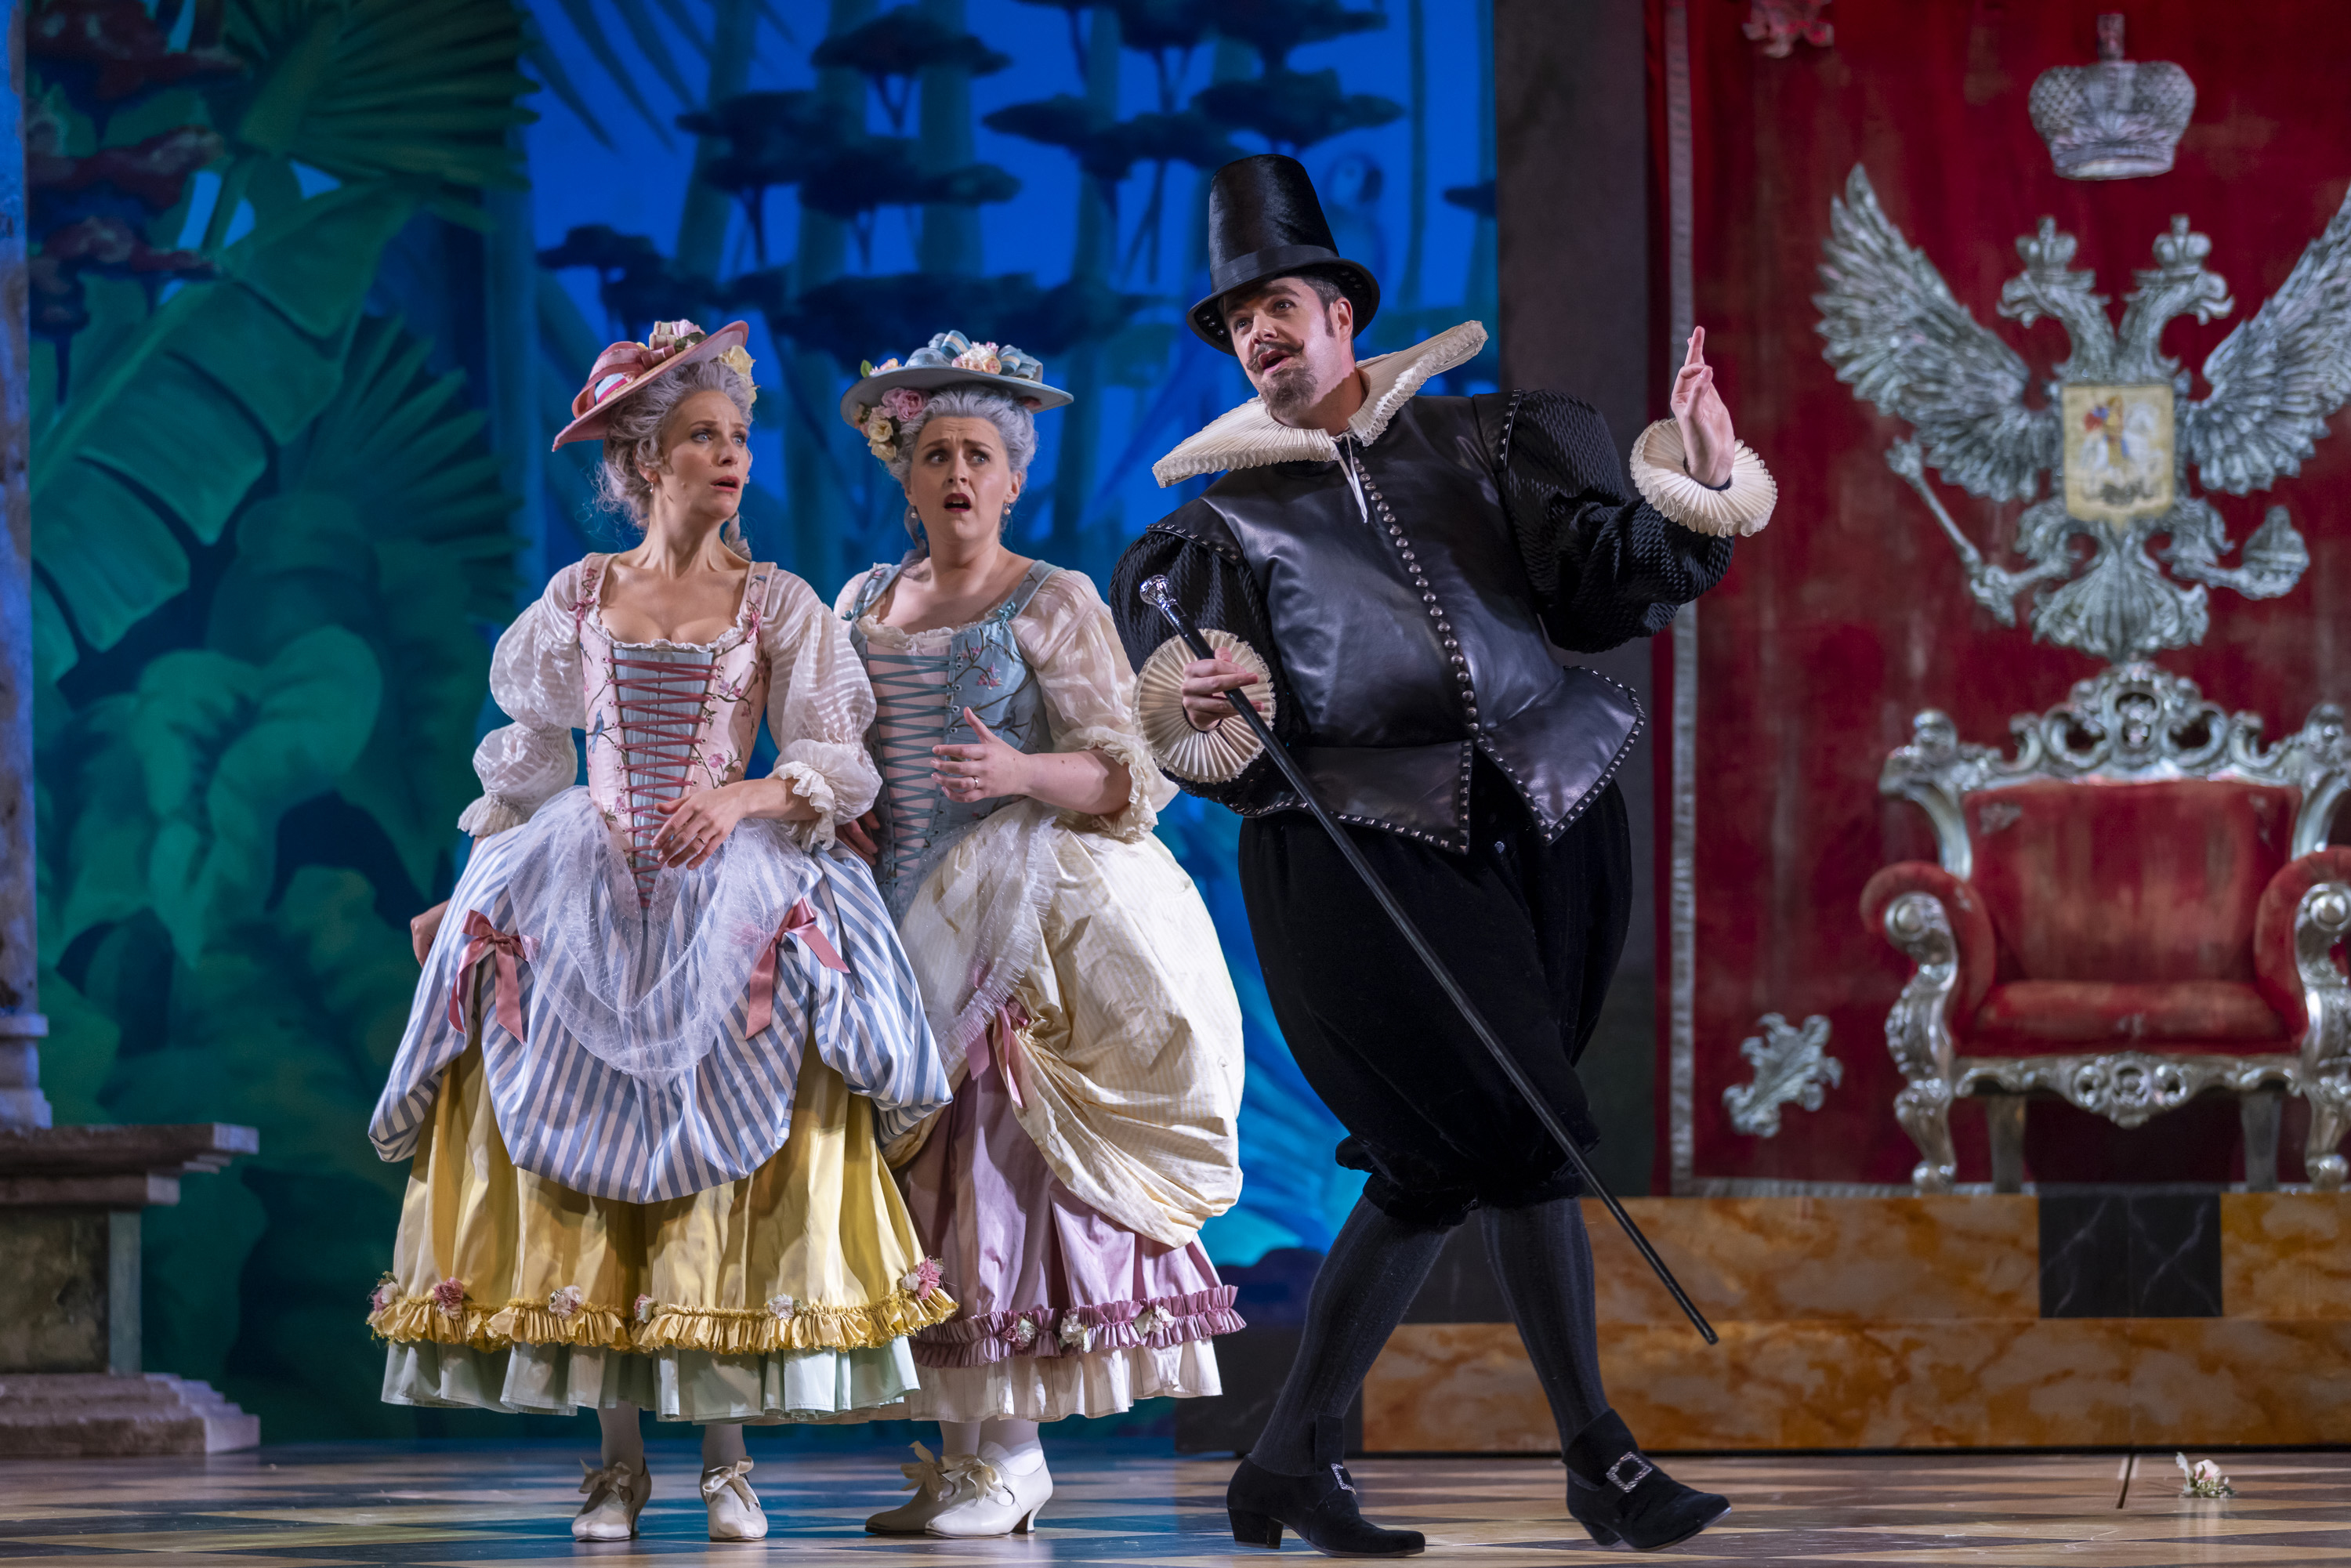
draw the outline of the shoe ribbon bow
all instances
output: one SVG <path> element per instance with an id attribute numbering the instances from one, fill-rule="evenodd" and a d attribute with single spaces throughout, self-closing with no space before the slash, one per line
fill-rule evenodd
<path id="1" fill-rule="evenodd" d="M 745 1478 L 753 1468 L 753 1461 L 745 1457 L 727 1465 L 707 1468 L 701 1476 L 700 1490 L 706 1501 L 714 1500 L 722 1490 L 732 1490 L 743 1504 L 756 1512 L 759 1506 Z"/>
<path id="2" fill-rule="evenodd" d="M 626 1502 L 634 1473 L 634 1467 L 623 1458 L 598 1468 L 582 1459 L 583 1477 L 578 1490 L 589 1498 L 580 1511 L 591 1511 L 609 1496 L 617 1496 Z"/>

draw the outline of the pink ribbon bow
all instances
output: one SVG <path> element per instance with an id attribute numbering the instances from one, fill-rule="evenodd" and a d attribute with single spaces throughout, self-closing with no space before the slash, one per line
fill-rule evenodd
<path id="1" fill-rule="evenodd" d="M 998 1066 L 1014 1105 L 1026 1109 L 1018 1076 L 1019 1032 L 1033 1021 L 1018 999 L 1008 999 L 967 1053 L 970 1070 L 975 1075 L 986 1072 L 992 1063 Z M 991 1040 L 999 1041 L 991 1048 Z"/>
<path id="2" fill-rule="evenodd" d="M 747 1039 L 765 1031 L 772 1025 L 776 996 L 781 979 L 776 954 L 786 941 L 797 939 L 804 944 L 819 963 L 841 974 L 851 973 L 851 967 L 820 931 L 814 910 L 805 897 L 791 905 L 750 976 L 745 1032 Z"/>
<path id="3" fill-rule="evenodd" d="M 525 1026 L 521 1009 L 517 960 L 534 960 L 539 946 L 536 938 L 496 929 L 477 909 L 468 912 L 461 930 L 470 942 L 462 959 L 449 1000 L 448 1018 L 453 1028 L 464 1029 L 461 999 L 469 994 L 469 977 L 475 966 L 486 958 L 493 962 L 495 977 L 495 1013 L 498 1023 L 518 1040 L 525 1039 Z"/>

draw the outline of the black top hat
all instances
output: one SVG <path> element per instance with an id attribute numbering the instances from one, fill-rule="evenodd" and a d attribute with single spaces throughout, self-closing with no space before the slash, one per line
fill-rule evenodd
<path id="1" fill-rule="evenodd" d="M 1228 353 L 1234 351 L 1218 302 L 1236 288 L 1310 270 L 1329 277 L 1353 305 L 1355 334 L 1361 335 L 1375 313 L 1381 298 L 1377 282 L 1366 267 L 1338 256 L 1332 233 L 1306 170 L 1294 159 L 1275 153 L 1246 157 L 1221 166 L 1213 176 L 1209 194 L 1210 293 L 1187 312 L 1193 331 L 1208 344 Z"/>

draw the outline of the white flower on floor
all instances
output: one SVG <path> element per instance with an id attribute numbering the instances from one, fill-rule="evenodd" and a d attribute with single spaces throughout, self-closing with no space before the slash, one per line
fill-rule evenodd
<path id="1" fill-rule="evenodd" d="M 1094 1328 L 1083 1322 L 1073 1313 L 1065 1312 L 1061 1317 L 1058 1331 L 1059 1341 L 1064 1351 L 1086 1352 L 1092 1349 L 1095 1333 Z"/>
<path id="2" fill-rule="evenodd" d="M 2213 1499 L 2235 1496 L 2232 1485 L 2215 1462 L 2208 1459 L 2190 1462 L 2183 1453 L 2175 1453 L 2176 1461 L 2185 1479 L 2179 1496 L 2190 1498 Z"/>
<path id="3" fill-rule="evenodd" d="M 1139 1338 L 1149 1339 L 1167 1326 L 1168 1317 L 1154 1304 L 1148 1304 L 1131 1321 L 1134 1331 Z"/>
<path id="4" fill-rule="evenodd" d="M 1038 1336 L 1038 1323 L 1029 1317 L 1022 1316 L 1015 1319 L 1010 1326 L 1008 1337 L 1016 1348 L 1025 1350 L 1033 1345 Z"/>
<path id="5" fill-rule="evenodd" d="M 789 1295 L 779 1294 L 769 1299 L 766 1304 L 770 1314 L 779 1320 L 789 1319 L 796 1311 L 796 1301 Z"/>
<path id="6" fill-rule="evenodd" d="M 650 1322 L 654 1315 L 658 1304 L 653 1297 L 648 1294 L 640 1294 L 633 1301 L 633 1314 L 639 1322 Z"/>
<path id="7" fill-rule="evenodd" d="M 568 1286 L 550 1292 L 548 1301 L 549 1310 L 560 1319 L 569 1320 L 580 1311 L 585 1301 L 585 1293 L 579 1286 Z"/>

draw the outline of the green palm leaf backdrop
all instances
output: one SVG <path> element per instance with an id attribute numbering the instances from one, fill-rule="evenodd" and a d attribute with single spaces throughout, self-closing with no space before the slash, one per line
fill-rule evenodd
<path id="1" fill-rule="evenodd" d="M 405 284 L 447 315 L 416 261 L 492 225 L 485 193 L 519 188 L 528 16 L 502 0 L 165 0 L 140 28 L 140 9 L 49 0 L 36 7 L 29 103 L 37 252 L 34 506 L 44 1003 L 55 1020 L 48 1076 L 60 1121 L 241 1121 L 261 1129 L 263 1154 L 146 1220 L 146 1364 L 216 1382 L 263 1416 L 272 1438 L 416 1431 L 413 1414 L 383 1406 L 358 1301 L 387 1260 L 402 1173 L 374 1159 L 363 1126 L 407 1014 L 414 977 L 404 917 L 451 877 L 455 817 L 475 789 L 467 761 L 484 714 L 489 640 L 517 599 L 515 503 L 452 348 L 385 310 Z M 43 34 L 98 14 L 124 69 L 93 76 Z"/>

